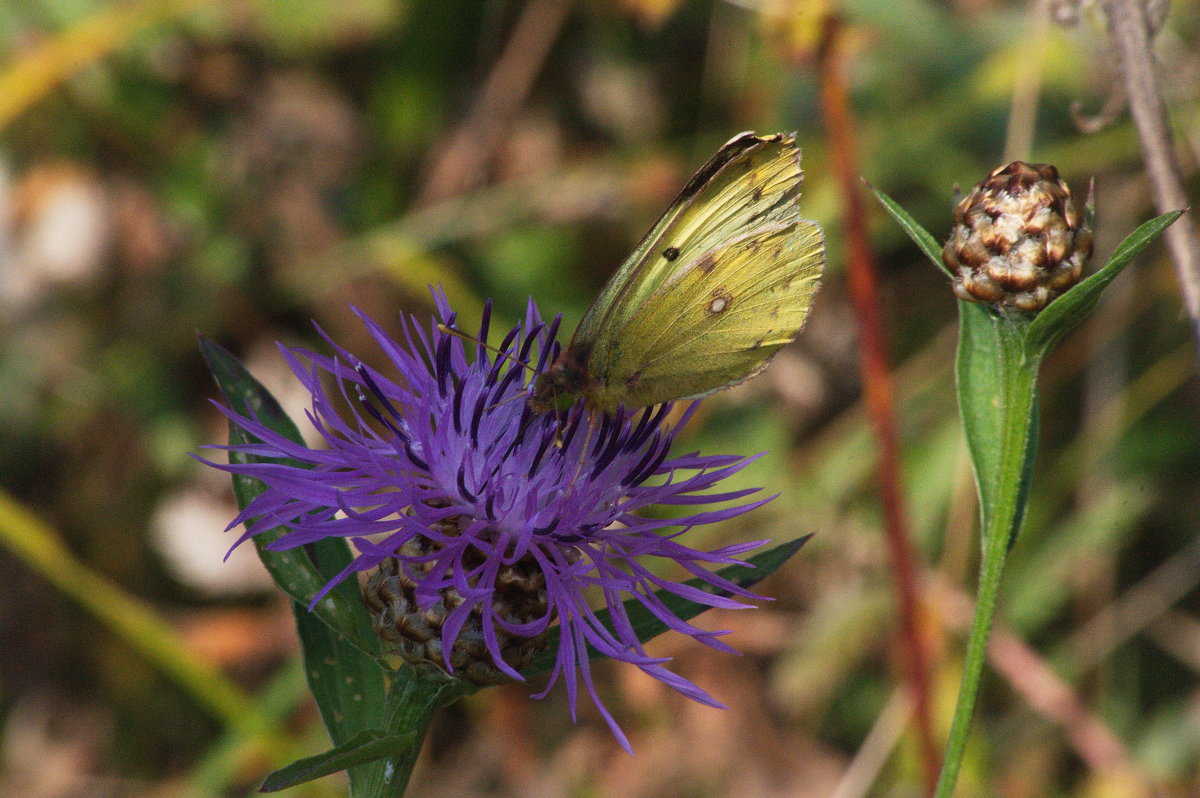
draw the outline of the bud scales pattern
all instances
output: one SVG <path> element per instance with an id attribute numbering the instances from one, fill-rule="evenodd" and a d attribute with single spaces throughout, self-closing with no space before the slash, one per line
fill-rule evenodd
<path id="1" fill-rule="evenodd" d="M 481 606 L 474 607 L 454 641 L 448 657 L 443 650 L 443 627 L 452 612 L 464 602 L 463 596 L 453 589 L 443 590 L 435 603 L 423 607 L 416 594 L 417 588 L 434 570 L 440 545 L 426 538 L 411 538 L 400 547 L 399 556 L 386 559 L 371 573 L 363 592 L 365 602 L 372 613 L 375 631 L 409 664 L 430 666 L 445 670 L 447 663 L 460 678 L 481 686 L 508 683 L 513 679 L 496 665 L 488 649 Z M 549 610 L 545 578 L 535 560 L 527 556 L 512 564 L 501 566 L 496 576 L 491 608 L 511 625 L 532 625 Z M 548 635 L 545 629 L 528 636 L 511 633 L 502 626 L 495 630 L 503 661 L 517 671 L 524 669 L 546 646 Z M 478 569 L 484 558 L 476 553 L 471 570 Z"/>
<path id="2" fill-rule="evenodd" d="M 960 299 L 1028 312 L 1037 312 L 1078 282 L 1092 248 L 1092 233 L 1071 199 L 1070 192 L 1053 165 L 1014 162 L 996 169 L 961 201 L 954 212 L 954 226 L 943 251 L 943 261 L 953 275 L 953 290 Z"/>

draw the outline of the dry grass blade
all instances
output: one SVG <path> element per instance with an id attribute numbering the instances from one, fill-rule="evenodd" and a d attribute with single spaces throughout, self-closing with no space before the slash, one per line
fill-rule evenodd
<path id="1" fill-rule="evenodd" d="M 0 75 L 0 130 L 4 129 L 18 116 L 80 70 L 122 48 L 139 32 L 153 25 L 182 16 L 209 2 L 209 0 L 147 0 L 138 3 L 118 4 L 102 8 L 86 19 L 59 35 L 40 43 L 7 66 Z"/>
<path id="2" fill-rule="evenodd" d="M 531 89 L 570 10 L 571 3 L 566 0 L 535 0 L 524 9 L 502 55 L 489 76 L 468 116 L 440 147 L 434 147 L 435 160 L 418 203 L 422 205 L 444 200 L 477 186 L 484 169 Z"/>

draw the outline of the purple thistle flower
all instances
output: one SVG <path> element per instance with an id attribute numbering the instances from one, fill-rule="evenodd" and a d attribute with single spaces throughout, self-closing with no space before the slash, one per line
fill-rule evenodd
<path id="1" fill-rule="evenodd" d="M 766 541 L 742 542 L 705 553 L 676 542 L 687 529 L 740 516 L 774 497 L 705 511 L 702 506 L 742 499 L 758 489 L 706 492 L 758 457 L 668 455 L 676 429 L 692 415 L 694 403 L 673 430 L 664 426 L 669 404 L 592 419 L 579 402 L 565 415 L 535 413 L 526 403 L 537 377 L 558 354 L 558 317 L 546 325 L 531 299 L 523 322 L 506 335 L 495 357 L 478 343 L 471 361 L 464 341 L 433 324 L 428 336 L 415 319 L 403 324 L 403 346 L 362 312 L 357 313 L 396 370 L 391 377 L 364 364 L 325 336 L 336 355 L 280 347 L 292 370 L 313 396 L 309 417 L 330 448 L 314 450 L 271 431 L 255 417 L 221 406 L 222 413 L 261 442 L 220 447 L 256 457 L 300 462 L 206 463 L 223 471 L 259 478 L 267 487 L 228 526 L 248 525 L 234 547 L 259 533 L 282 526 L 289 530 L 268 548 L 284 550 L 331 537 L 351 538 L 359 554 L 314 600 L 314 604 L 340 580 L 395 557 L 414 584 L 416 601 L 422 611 L 453 592 L 439 642 L 449 672 L 451 648 L 473 612 L 479 619 L 486 650 L 494 666 L 514 680 L 523 678 L 501 655 L 501 636 L 536 637 L 558 620 L 560 640 L 550 681 L 540 698 L 563 677 L 573 716 L 580 678 L 621 745 L 629 751 L 629 742 L 596 694 L 586 649 L 632 664 L 697 702 L 722 706 L 699 687 L 662 667 L 669 659 L 647 655 L 621 602 L 632 596 L 665 625 L 718 650 L 737 653 L 717 638 L 728 631 L 704 631 L 678 617 L 654 594 L 658 589 L 710 607 L 743 608 L 747 605 L 658 576 L 637 558 L 664 557 L 679 563 L 692 576 L 736 597 L 760 598 L 704 567 L 729 564 Z M 544 579 L 545 612 L 531 621 L 497 610 L 497 572 L 522 560 L 534 563 Z M 651 505 L 694 506 L 696 510 L 680 518 L 648 518 L 636 512 Z M 443 294 L 434 292 L 440 322 L 452 328 L 456 317 Z M 586 597 L 600 595 L 611 615 L 610 625 L 602 623 Z M 487 340 L 491 304 L 487 305 L 478 338 Z M 322 374 L 332 375 L 335 392 L 322 385 Z"/>

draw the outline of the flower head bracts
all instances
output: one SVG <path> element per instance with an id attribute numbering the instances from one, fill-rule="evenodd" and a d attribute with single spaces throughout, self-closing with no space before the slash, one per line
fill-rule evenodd
<path id="1" fill-rule="evenodd" d="M 664 659 L 647 656 L 621 603 L 632 596 L 668 627 L 720 650 L 733 651 L 716 638 L 725 632 L 701 630 L 678 617 L 654 594 L 659 589 L 707 606 L 741 609 L 745 604 L 660 577 L 636 559 L 645 556 L 667 557 L 709 584 L 734 596 L 756 596 L 710 572 L 706 566 L 732 564 L 763 541 L 737 544 L 706 552 L 684 546 L 675 539 L 691 527 L 733 518 L 771 499 L 703 510 L 701 506 L 740 500 L 757 490 L 707 492 L 756 458 L 668 454 L 675 430 L 664 426 L 668 405 L 593 419 L 579 403 L 564 415 L 532 412 L 526 400 L 536 379 L 557 354 L 558 318 L 545 325 L 531 300 L 524 321 L 505 336 L 496 355 L 445 330 L 456 320 L 443 294 L 435 293 L 439 323 L 426 333 L 414 319 L 403 324 L 403 345 L 363 314 L 358 315 L 391 362 L 391 376 L 368 366 L 327 338 L 334 356 L 298 349 L 282 349 L 290 367 L 313 396 L 308 416 L 329 447 L 317 450 L 282 437 L 239 408 L 220 409 L 259 443 L 220 447 L 273 462 L 212 464 L 215 468 L 260 479 L 267 487 L 229 525 L 248 525 L 235 546 L 258 533 L 283 526 L 288 531 L 269 546 L 280 551 L 331 537 L 351 538 L 359 553 L 347 570 L 325 588 L 394 556 L 414 568 L 416 601 L 424 608 L 449 592 L 460 598 L 441 628 L 441 646 L 447 653 L 472 611 L 481 616 L 483 639 L 496 666 L 516 680 L 522 676 L 502 659 L 497 633 L 535 637 L 557 620 L 562 632 L 548 691 L 561 675 L 574 711 L 579 675 L 621 744 L 629 743 L 597 697 L 589 668 L 588 648 L 638 667 L 696 701 L 720 706 L 700 688 L 663 668 Z M 518 622 L 494 605 L 497 572 L 524 558 L 532 558 L 545 580 L 546 612 L 537 619 Z M 673 519 L 643 517 L 637 511 L 652 505 L 697 506 L 692 513 Z M 398 553 L 414 537 L 432 543 L 418 556 Z M 612 622 L 602 623 L 587 599 L 602 596 Z M 478 338 L 487 339 L 490 304 Z M 321 378 L 331 374 L 332 391 Z"/>

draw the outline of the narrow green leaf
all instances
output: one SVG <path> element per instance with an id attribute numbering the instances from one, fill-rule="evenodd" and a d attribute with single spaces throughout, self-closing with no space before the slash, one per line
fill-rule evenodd
<path id="1" fill-rule="evenodd" d="M 364 730 L 345 742 L 321 754 L 299 760 L 270 774 L 261 785 L 260 792 L 273 792 L 289 788 L 339 771 L 388 758 L 412 746 L 415 734 L 388 734 L 375 730 Z"/>
<path id="2" fill-rule="evenodd" d="M 956 377 L 960 413 L 973 467 L 983 518 L 990 518 L 994 504 L 994 492 L 1003 436 L 1003 415 L 1000 411 L 1005 383 L 1005 358 L 1002 350 L 1003 340 L 999 327 L 1001 320 L 994 312 L 984 305 L 959 300 L 960 329 L 956 365 Z"/>
<path id="3" fill-rule="evenodd" d="M 298 429 L 271 394 L 250 374 L 236 357 L 223 347 L 200 335 L 199 342 L 201 352 L 229 407 L 239 412 L 253 409 L 265 426 L 294 441 L 301 442 L 301 437 Z"/>
<path id="4" fill-rule="evenodd" d="M 286 532 L 284 527 L 259 534 L 254 539 L 259 555 L 277 583 L 292 597 L 307 681 L 332 742 L 341 747 L 365 730 L 383 725 L 387 698 L 387 678 L 382 664 L 375 658 L 382 645 L 371 629 L 371 619 L 352 580 L 343 581 L 318 602 L 311 613 L 307 606 L 312 597 L 353 560 L 349 547 L 342 539 L 329 539 L 294 549 L 273 552 L 266 545 Z M 202 350 L 229 406 L 238 410 L 251 409 L 267 427 L 299 443 L 299 431 L 269 392 L 258 383 L 230 353 L 212 342 L 201 339 Z M 383 764 L 360 764 L 349 769 L 352 795 L 367 795 L 368 786 L 383 779 Z M 259 480 L 235 475 L 233 488 L 240 507 L 244 507 L 266 488 Z M 230 424 L 230 443 L 254 442 L 245 430 Z M 250 462 L 255 458 L 230 452 L 232 462 Z"/>
<path id="5" fill-rule="evenodd" d="M 913 241 L 939 269 L 947 274 L 951 274 L 942 260 L 942 248 L 934 237 L 901 207 L 880 190 L 868 183 L 868 187 L 874 194 L 891 216 L 904 230 Z"/>
<path id="6" fill-rule="evenodd" d="M 1084 225 L 1088 230 L 1095 230 L 1095 177 L 1089 178 L 1089 185 L 1088 194 L 1084 206 Z"/>
<path id="7" fill-rule="evenodd" d="M 751 587 L 774 572 L 796 553 L 812 536 L 808 535 L 761 552 L 748 558 L 749 565 L 733 565 L 717 570 L 720 576 L 743 587 Z M 670 628 L 652 614 L 636 599 L 629 599 L 623 603 L 639 640 L 645 642 Z M 558 646 L 558 627 L 551 630 L 546 649 L 521 673 L 528 677 L 552 671 Z M 710 608 L 661 590 L 654 594 L 674 613 L 683 620 L 687 620 Z M 684 582 L 689 586 L 719 595 L 728 595 L 697 578 Z M 605 610 L 596 614 L 607 626 L 609 613 Z M 589 647 L 589 659 L 597 659 L 601 655 Z"/>
<path id="8" fill-rule="evenodd" d="M 1031 488 L 1033 468 L 1038 448 L 1040 431 L 1040 405 L 1039 394 L 1036 383 L 1037 373 L 1032 376 L 1032 384 L 1029 395 L 1029 423 L 1026 432 L 1025 449 L 1020 470 L 1016 500 L 1017 508 L 1010 536 L 1009 544 L 1010 548 L 1015 544 L 1017 536 L 1024 519 Z M 1040 361 L 1034 368 L 1040 368 Z"/>
<path id="9" fill-rule="evenodd" d="M 1119 245 L 1106 265 L 1059 297 L 1038 314 L 1029 326 L 1025 341 L 1025 352 L 1031 360 L 1041 359 L 1061 338 L 1091 313 L 1104 290 L 1135 257 L 1184 212 L 1174 211 L 1149 220 L 1138 227 Z"/>
<path id="10" fill-rule="evenodd" d="M 359 737 L 363 731 L 383 727 L 386 722 L 388 676 L 380 661 L 364 652 L 300 604 L 293 602 L 292 606 L 300 639 L 306 677 L 324 724 L 334 745 L 342 746 Z M 310 548 L 322 577 L 331 578 L 349 563 L 350 554 L 346 546 L 329 547 L 318 544 Z M 352 796 L 371 796 L 370 785 L 378 783 L 384 776 L 385 763 L 363 762 L 349 768 Z M 357 636 L 363 640 L 378 641 L 371 628 L 371 621 L 357 593 L 357 582 L 347 579 L 332 590 L 342 601 L 353 602 L 364 610 L 355 614 L 358 623 Z"/>
<path id="11" fill-rule="evenodd" d="M 201 351 L 229 407 L 239 412 L 253 411 L 265 426 L 295 442 L 303 442 L 298 429 L 275 399 L 244 367 L 234 356 L 222 347 L 202 337 L 200 341 Z M 312 546 L 281 551 L 270 550 L 267 546 L 282 536 L 286 530 L 281 527 L 255 535 L 253 541 L 265 566 L 277 584 L 297 602 L 306 606 L 328 581 L 328 576 L 319 572 L 311 553 L 321 549 L 328 561 L 349 562 L 349 547 L 341 539 L 331 539 Z M 373 653 L 377 649 L 372 636 L 360 637 L 364 612 L 359 601 L 347 601 L 345 591 L 334 591 L 314 607 L 314 612 L 333 628 L 345 634 L 364 650 Z M 236 474 L 233 478 L 234 493 L 240 507 L 244 508 L 266 488 L 261 481 Z M 256 442 L 254 438 L 231 422 L 230 444 Z M 229 452 L 230 462 L 251 462 L 252 458 L 239 453 Z"/>

